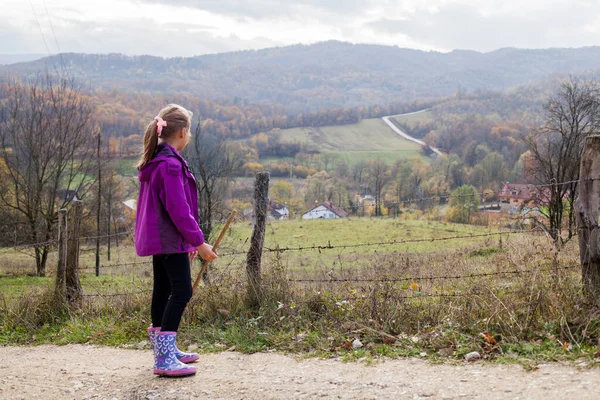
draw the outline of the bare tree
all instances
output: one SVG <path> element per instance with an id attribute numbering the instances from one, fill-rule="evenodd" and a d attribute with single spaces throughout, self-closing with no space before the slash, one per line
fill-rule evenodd
<path id="1" fill-rule="evenodd" d="M 223 202 L 228 184 L 233 180 L 233 175 L 241 169 L 242 161 L 231 158 L 226 143 L 223 139 L 205 136 L 202 131 L 199 123 L 195 131 L 194 144 L 190 161 L 191 168 L 198 180 L 199 212 L 200 226 L 207 240 L 212 232 L 215 215 L 224 209 Z"/>
<path id="2" fill-rule="evenodd" d="M 551 98 L 545 107 L 546 116 L 545 123 L 525 139 L 530 151 L 533 168 L 533 174 L 538 182 L 550 184 L 540 189 L 537 195 L 546 205 L 539 209 L 547 221 L 535 220 L 552 237 L 556 246 L 561 247 L 572 238 L 575 232 L 575 212 L 572 206 L 577 192 L 580 162 L 584 141 L 588 135 L 600 132 L 600 90 L 595 81 L 584 81 L 571 78 L 561 84 L 555 96 Z M 568 214 L 565 228 L 563 219 L 565 212 Z M 563 237 L 563 228 L 567 230 L 566 237 Z"/>
<path id="3" fill-rule="evenodd" d="M 93 179 L 88 178 L 93 159 L 93 104 L 78 89 L 75 80 L 56 78 L 47 73 L 39 75 L 30 82 L 11 81 L 2 88 L 5 95 L 0 104 L 0 158 L 6 166 L 7 171 L 4 178 L 7 190 L 0 191 L 0 203 L 25 220 L 28 239 L 33 243 L 46 243 L 35 246 L 36 269 L 39 276 L 45 275 L 48 254 L 58 218 L 58 210 L 67 206 L 73 200 L 75 192 L 81 197 Z"/>
<path id="4" fill-rule="evenodd" d="M 369 163 L 367 169 L 369 183 L 374 194 L 375 198 L 375 216 L 381 216 L 382 193 L 385 186 L 390 181 L 390 168 L 383 160 L 377 159 Z"/>

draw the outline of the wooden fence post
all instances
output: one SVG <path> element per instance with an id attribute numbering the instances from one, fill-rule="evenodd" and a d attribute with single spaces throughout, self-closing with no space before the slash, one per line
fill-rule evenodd
<path id="1" fill-rule="evenodd" d="M 257 174 L 254 189 L 254 223 L 250 246 L 247 256 L 248 297 L 248 304 L 250 308 L 256 308 L 260 305 L 261 293 L 261 262 L 264 239 L 266 229 L 269 180 L 269 172 L 262 172 Z"/>
<path id="2" fill-rule="evenodd" d="M 600 235 L 598 221 L 600 202 L 600 135 L 591 135 L 586 138 L 580 165 L 580 181 L 578 187 L 578 196 L 575 202 L 575 208 L 579 233 L 579 240 L 580 258 L 582 270 L 582 282 L 588 295 L 596 299 L 600 298 Z"/>
<path id="3" fill-rule="evenodd" d="M 82 293 L 81 283 L 78 275 L 79 265 L 80 234 L 82 217 L 83 203 L 82 201 L 76 201 L 73 208 L 73 218 L 70 227 L 71 227 L 69 236 L 68 253 L 66 267 L 66 297 L 71 303 L 80 300 Z"/>
<path id="4" fill-rule="evenodd" d="M 55 291 L 56 298 L 61 302 L 66 301 L 66 271 L 67 249 L 67 240 L 68 236 L 67 227 L 67 213 L 65 209 L 61 209 L 58 213 L 59 220 L 58 233 L 58 260 Z"/>

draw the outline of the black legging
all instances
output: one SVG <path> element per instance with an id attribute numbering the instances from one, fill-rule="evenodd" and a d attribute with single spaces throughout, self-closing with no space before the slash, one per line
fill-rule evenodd
<path id="1" fill-rule="evenodd" d="M 177 331 L 185 308 L 192 296 L 192 290 L 190 264 L 188 253 L 179 253 L 175 254 L 162 254 L 153 256 L 153 261 L 154 283 L 151 310 L 152 323 L 154 327 L 161 327 L 161 331 Z"/>

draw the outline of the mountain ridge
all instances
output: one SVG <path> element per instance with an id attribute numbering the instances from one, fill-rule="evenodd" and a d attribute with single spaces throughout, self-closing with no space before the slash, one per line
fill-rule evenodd
<path id="1" fill-rule="evenodd" d="M 600 46 L 573 48 L 528 49 L 504 48 L 485 53 L 469 50 L 456 50 L 446 53 L 401 48 L 393 46 L 373 45 L 328 41 L 309 45 L 298 45 L 187 57 L 165 58 L 154 56 L 126 56 L 118 53 L 98 54 L 66 53 L 33 61 L 0 67 L 0 72 L 29 76 L 52 67 L 52 60 L 59 70 L 64 63 L 69 75 L 90 83 L 92 87 L 102 89 L 130 89 L 168 94 L 183 92 L 214 100 L 220 100 L 282 104 L 291 112 L 339 107 L 363 106 L 403 101 L 423 100 L 451 95 L 458 91 L 471 92 L 485 90 L 503 91 L 516 86 L 539 81 L 555 75 L 584 74 L 593 77 L 600 77 Z"/>

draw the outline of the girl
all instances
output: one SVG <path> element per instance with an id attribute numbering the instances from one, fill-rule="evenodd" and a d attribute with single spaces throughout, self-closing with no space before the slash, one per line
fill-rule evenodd
<path id="1" fill-rule="evenodd" d="M 158 375 L 179 376 L 195 374 L 196 369 L 185 364 L 196 360 L 200 357 L 194 353 L 183 353 L 176 348 L 176 335 L 183 312 L 192 295 L 190 260 L 199 254 L 205 261 L 212 261 L 218 257 L 210 245 L 204 242 L 203 234 L 198 225 L 198 202 L 196 182 L 180 152 L 186 147 L 190 140 L 191 112 L 178 105 L 171 104 L 161 110 L 147 128 L 144 138 L 143 156 L 137 166 L 140 189 L 137 208 L 135 236 L 136 251 L 139 256 L 152 256 L 154 279 L 151 309 L 152 325 L 148 330 L 155 357 L 154 373 Z"/>

